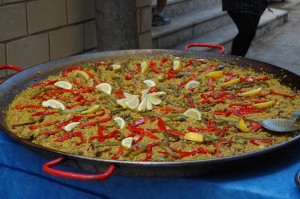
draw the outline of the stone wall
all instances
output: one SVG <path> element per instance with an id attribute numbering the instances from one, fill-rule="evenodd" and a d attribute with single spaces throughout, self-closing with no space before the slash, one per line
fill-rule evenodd
<path id="1" fill-rule="evenodd" d="M 92 52 L 96 50 L 95 15 L 93 0 L 0 0 L 0 64 L 10 63 L 24 68 L 52 60 L 81 53 Z M 151 39 L 151 0 L 136 0 L 137 8 L 137 18 L 140 46 L 140 48 L 152 48 Z M 0 78 L 10 73 L 2 69 L 0 72 Z"/>

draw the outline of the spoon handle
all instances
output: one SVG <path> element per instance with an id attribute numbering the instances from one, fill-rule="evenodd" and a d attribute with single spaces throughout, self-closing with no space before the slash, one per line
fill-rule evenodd
<path id="1" fill-rule="evenodd" d="M 300 187 L 300 171 L 299 169 L 296 173 L 294 178 L 295 182 L 299 189 Z"/>

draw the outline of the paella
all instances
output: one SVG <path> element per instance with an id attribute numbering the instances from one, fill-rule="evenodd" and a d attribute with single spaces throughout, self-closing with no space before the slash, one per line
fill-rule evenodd
<path id="1" fill-rule="evenodd" d="M 29 87 L 21 92 L 4 112 L 9 130 L 21 138 L 45 147 L 73 154 L 102 159 L 112 159 L 124 161 L 179 161 L 218 158 L 243 154 L 279 144 L 297 136 L 298 132 L 283 134 L 271 133 L 262 128 L 261 121 L 272 118 L 288 118 L 299 108 L 300 100 L 300 91 L 281 83 L 281 79 L 276 78 L 270 74 L 247 67 L 224 62 L 214 59 L 199 59 L 166 55 L 148 57 L 133 57 L 125 59 L 109 59 L 78 65 L 71 65 L 63 71 Z"/>

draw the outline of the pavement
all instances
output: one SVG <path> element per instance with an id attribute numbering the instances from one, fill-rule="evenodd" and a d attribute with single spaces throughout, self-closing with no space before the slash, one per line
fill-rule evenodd
<path id="1" fill-rule="evenodd" d="M 288 11 L 288 22 L 274 29 L 261 37 L 258 38 L 253 41 L 249 50 L 246 56 L 248 58 L 257 60 L 271 64 L 275 65 L 288 70 L 300 76 L 300 0 L 288 0 L 284 1 L 271 1 L 269 7 L 283 9 Z"/>

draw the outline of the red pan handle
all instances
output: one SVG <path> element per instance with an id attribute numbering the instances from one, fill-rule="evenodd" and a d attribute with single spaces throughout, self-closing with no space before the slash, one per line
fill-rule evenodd
<path id="1" fill-rule="evenodd" d="M 218 44 L 202 43 L 189 43 L 191 44 L 186 44 L 188 45 L 184 46 L 184 50 L 187 50 L 192 47 L 204 47 L 215 48 L 219 49 L 221 54 L 224 54 L 225 49 L 222 45 Z"/>
<path id="2" fill-rule="evenodd" d="M 101 174 L 83 174 L 65 171 L 55 170 L 57 169 L 51 168 L 60 164 L 64 161 L 65 158 L 64 157 L 60 157 L 58 158 L 48 162 L 43 165 L 43 171 L 51 175 L 64 178 L 76 180 L 81 180 L 85 181 L 98 180 L 103 181 L 107 179 L 112 175 L 115 170 L 115 165 L 111 164 L 105 172 Z"/>
<path id="3" fill-rule="evenodd" d="M 19 72 L 23 70 L 23 69 L 14 65 L 8 64 L 3 64 L 5 65 L 0 65 L 0 70 L 7 69 L 13 70 Z M 0 80 L 0 85 L 3 81 L 4 80 Z"/>

